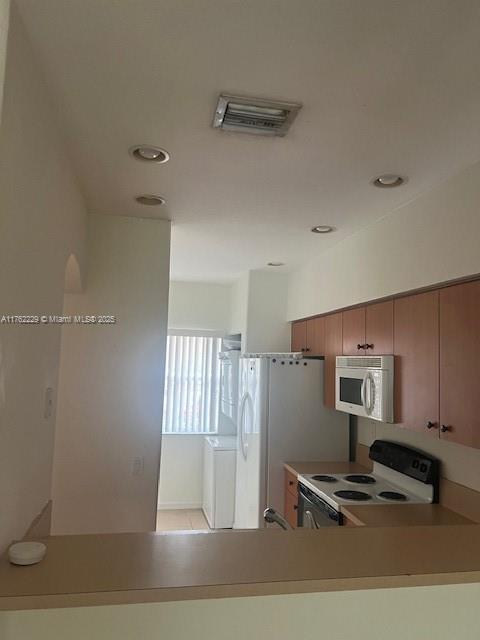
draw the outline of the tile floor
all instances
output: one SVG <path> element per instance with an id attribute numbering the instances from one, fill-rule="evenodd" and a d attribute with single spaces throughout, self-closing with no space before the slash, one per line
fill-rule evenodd
<path id="1" fill-rule="evenodd" d="M 190 510 L 185 510 L 159 510 L 157 513 L 157 531 L 201 530 L 209 530 L 209 527 L 202 510 L 198 509 Z"/>

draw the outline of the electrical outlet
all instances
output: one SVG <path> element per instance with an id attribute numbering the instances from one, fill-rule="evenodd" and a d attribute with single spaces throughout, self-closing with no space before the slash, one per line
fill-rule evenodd
<path id="1" fill-rule="evenodd" d="M 44 419 L 48 419 L 52 416 L 53 410 L 53 388 L 49 387 L 45 390 L 44 414 Z"/>
<path id="2" fill-rule="evenodd" d="M 135 476 L 139 476 L 143 475 L 144 471 L 144 458 L 142 457 L 136 457 L 133 459 L 132 468 L 132 475 Z"/>

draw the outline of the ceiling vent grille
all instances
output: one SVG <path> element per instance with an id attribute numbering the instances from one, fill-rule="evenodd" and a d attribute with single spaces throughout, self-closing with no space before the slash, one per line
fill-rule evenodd
<path id="1" fill-rule="evenodd" d="M 213 127 L 243 133 L 267 136 L 285 136 L 300 108 L 301 104 L 274 101 L 257 98 L 250 98 L 220 94 L 213 121 Z"/>

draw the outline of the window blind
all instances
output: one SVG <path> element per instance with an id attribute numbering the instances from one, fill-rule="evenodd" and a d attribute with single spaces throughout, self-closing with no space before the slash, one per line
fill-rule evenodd
<path id="1" fill-rule="evenodd" d="M 221 338 L 212 337 L 185 335 L 169 335 L 167 339 L 166 367 L 163 418 L 163 434 L 183 434 L 216 433 L 218 428 L 219 378 L 219 366 L 218 355 L 221 345 Z"/>

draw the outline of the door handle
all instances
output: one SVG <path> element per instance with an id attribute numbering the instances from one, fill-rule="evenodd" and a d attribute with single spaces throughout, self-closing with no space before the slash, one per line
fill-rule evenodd
<path id="1" fill-rule="evenodd" d="M 364 378 L 364 382 L 362 386 L 362 401 L 367 415 L 371 415 L 375 402 L 375 389 L 372 377 L 369 371 Z M 368 384 L 368 403 L 367 400 L 367 382 Z"/>
<path id="2" fill-rule="evenodd" d="M 361 399 L 362 405 L 366 412 L 367 408 L 365 402 L 365 391 L 366 381 L 366 377 L 365 377 L 362 382 L 361 389 Z"/>
<path id="3" fill-rule="evenodd" d="M 320 528 L 319 527 L 315 520 L 315 519 L 311 511 L 307 510 L 304 512 L 305 520 L 305 528 L 316 529 Z"/>
<path id="4" fill-rule="evenodd" d="M 241 402 L 240 409 L 239 424 L 240 432 L 239 430 L 240 442 L 240 447 L 244 458 L 246 461 L 246 449 L 244 439 L 244 421 L 245 407 L 247 399 L 247 394 L 244 394 Z"/>

